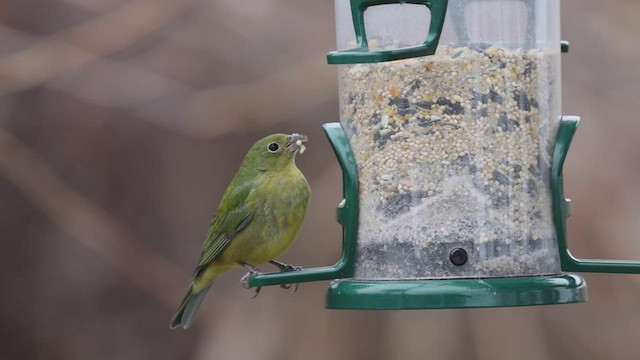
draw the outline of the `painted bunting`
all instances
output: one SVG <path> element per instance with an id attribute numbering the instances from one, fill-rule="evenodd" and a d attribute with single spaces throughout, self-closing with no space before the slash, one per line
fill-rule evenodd
<path id="1" fill-rule="evenodd" d="M 310 194 L 310 188 L 305 178 L 295 164 L 296 153 L 302 154 L 305 149 L 306 136 L 294 133 L 290 135 L 276 134 L 265 137 L 253 145 L 245 157 L 230 185 L 226 190 L 208 230 L 191 285 L 171 321 L 170 328 L 181 326 L 186 329 L 192 322 L 196 313 L 212 283 L 225 272 L 235 267 L 245 267 L 250 271 L 240 280 L 247 289 L 249 276 L 260 273 L 256 266 L 268 262 L 276 266 L 282 271 L 294 271 L 302 268 L 278 262 L 274 259 L 283 254 L 291 245 L 297 236 L 304 219 Z M 256 288 L 256 296 L 260 289 Z"/>

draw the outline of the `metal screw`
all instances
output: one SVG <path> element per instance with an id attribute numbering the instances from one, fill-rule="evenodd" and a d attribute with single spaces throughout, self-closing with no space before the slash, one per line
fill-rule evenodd
<path id="1" fill-rule="evenodd" d="M 464 249 L 460 248 L 455 248 L 450 252 L 449 257 L 450 260 L 454 265 L 459 266 L 463 265 L 467 262 L 468 258 L 468 254 L 467 253 Z"/>

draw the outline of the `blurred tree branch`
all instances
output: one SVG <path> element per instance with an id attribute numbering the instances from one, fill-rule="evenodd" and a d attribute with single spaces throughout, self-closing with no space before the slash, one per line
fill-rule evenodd
<path id="1" fill-rule="evenodd" d="M 0 96 L 28 89 L 42 84 L 60 74 L 85 65 L 101 57 L 123 49 L 152 33 L 178 16 L 188 0 L 135 0 L 129 2 L 112 12 L 97 19 L 84 23 L 66 31 L 52 35 L 25 49 L 0 58 Z"/>
<path id="2" fill-rule="evenodd" d="M 159 301 L 171 307 L 176 306 L 174 295 L 183 291 L 185 279 L 189 276 L 160 253 L 137 238 L 122 225 L 97 206 L 69 187 L 46 163 L 40 156 L 6 131 L 0 129 L 0 174 L 12 183 L 39 209 L 53 222 L 116 269 L 123 276 L 154 297 Z"/>

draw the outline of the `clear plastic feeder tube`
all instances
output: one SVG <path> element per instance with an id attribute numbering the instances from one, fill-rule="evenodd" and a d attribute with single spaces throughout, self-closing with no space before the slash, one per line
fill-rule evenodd
<path id="1" fill-rule="evenodd" d="M 357 163 L 360 192 L 359 229 L 355 279 L 397 279 L 524 276 L 561 273 L 553 220 L 549 175 L 553 147 L 561 114 L 560 39 L 559 0 L 450 0 L 439 44 L 434 55 L 387 62 L 339 65 L 341 123 L 346 132 Z M 365 23 L 370 51 L 407 47 L 423 42 L 428 31 L 430 14 L 427 6 L 410 4 L 375 5 L 365 10 Z M 354 48 L 355 40 L 349 0 L 336 0 L 338 49 Z"/>

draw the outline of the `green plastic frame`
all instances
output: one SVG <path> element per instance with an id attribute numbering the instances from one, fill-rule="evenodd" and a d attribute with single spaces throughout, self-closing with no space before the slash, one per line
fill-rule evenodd
<path id="1" fill-rule="evenodd" d="M 330 52 L 327 56 L 327 60 L 329 64 L 348 64 L 381 62 L 425 56 L 434 54 L 438 45 L 447 10 L 448 0 L 351 0 L 351 8 L 353 21 L 356 37 L 357 47 L 352 49 Z M 370 51 L 369 49 L 364 20 L 364 12 L 369 7 L 378 5 L 397 4 L 401 4 L 406 3 L 424 5 L 428 7 L 431 13 L 431 17 L 428 34 L 424 43 L 420 45 L 390 50 L 376 51 Z"/>
<path id="2" fill-rule="evenodd" d="M 570 214 L 570 202 L 564 197 L 563 174 L 563 166 L 571 142 L 579 124 L 580 118 L 576 116 L 563 116 L 561 119 L 552 161 L 551 176 L 551 187 L 553 202 L 554 221 L 556 228 L 562 270 L 566 271 L 589 272 L 612 273 L 621 273 L 636 274 L 640 273 L 640 261 L 635 261 L 611 260 L 589 259 L 579 259 L 573 256 L 568 248 L 566 221 Z"/>
<path id="3" fill-rule="evenodd" d="M 348 141 L 340 123 L 330 123 L 322 125 L 343 170 L 343 199 L 337 207 L 337 220 L 343 227 L 342 257 L 335 265 L 324 267 L 306 269 L 294 272 L 278 272 L 252 276 L 249 280 L 249 286 L 256 287 L 298 283 L 345 278 L 353 276 L 356 250 L 356 241 L 358 229 L 359 199 L 359 188 L 357 174 L 356 163 Z"/>
<path id="4" fill-rule="evenodd" d="M 587 301 L 586 283 L 581 276 L 573 274 L 561 274 L 550 276 L 501 278 L 465 279 L 378 281 L 338 280 L 331 283 L 326 293 L 326 307 L 330 309 L 377 310 L 445 309 L 463 308 L 501 307 L 565 304 Z"/>

